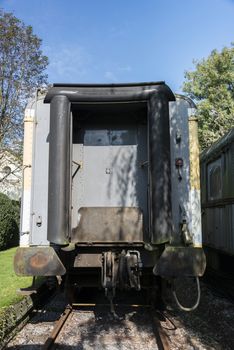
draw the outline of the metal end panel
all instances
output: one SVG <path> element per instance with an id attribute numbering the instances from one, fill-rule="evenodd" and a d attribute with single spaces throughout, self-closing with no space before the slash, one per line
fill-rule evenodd
<path id="1" fill-rule="evenodd" d="M 14 259 L 14 269 L 16 274 L 20 276 L 47 276 L 64 275 L 66 271 L 64 266 L 55 251 L 52 247 L 40 247 L 21 247 L 17 249 Z"/>
<path id="2" fill-rule="evenodd" d="M 167 246 L 153 270 L 153 274 L 161 276 L 165 278 L 170 278 L 188 276 L 203 276 L 206 266 L 206 258 L 203 249 L 199 248 L 189 247 L 181 247 Z"/>
<path id="3" fill-rule="evenodd" d="M 150 139 L 149 143 L 150 157 L 151 187 L 152 197 L 150 203 L 152 223 L 152 243 L 157 244 L 162 244 L 170 240 L 171 224 L 170 183 L 170 155 L 169 120 L 168 101 L 175 101 L 175 96 L 166 84 L 147 84 L 127 84 L 123 86 L 99 86 L 91 85 L 86 86 L 78 85 L 73 87 L 66 85 L 59 87 L 54 87 L 49 90 L 44 101 L 46 103 L 51 103 L 49 174 L 48 227 L 48 241 L 58 244 L 66 244 L 69 234 L 70 212 L 70 181 L 69 177 L 70 161 L 69 157 L 70 153 L 70 142 L 68 134 L 70 130 L 70 103 L 75 103 L 86 102 L 91 103 L 96 102 L 103 103 L 108 102 L 143 101 L 147 100 L 149 108 L 149 123 Z M 130 239 L 125 236 L 125 240 L 133 240 L 130 233 Z M 119 240 L 121 240 L 121 236 L 119 232 Z"/>
<path id="4" fill-rule="evenodd" d="M 169 110 L 168 101 L 163 94 L 153 94 L 149 101 L 149 142 L 150 164 L 150 175 L 151 197 L 150 201 L 151 213 L 151 230 L 152 234 L 151 241 L 154 244 L 161 244 L 169 241 L 171 233 L 171 184 L 170 180 L 171 176 L 170 159 L 170 140 L 169 117 Z"/>
<path id="5" fill-rule="evenodd" d="M 102 261 L 103 257 L 102 253 L 92 253 L 86 254 L 86 253 L 84 254 L 78 254 L 75 259 L 74 263 L 74 267 L 77 268 L 101 268 L 102 266 Z"/>
<path id="6" fill-rule="evenodd" d="M 72 230 L 72 242 L 90 242 L 111 241 L 115 242 L 124 241 L 126 242 L 143 241 L 143 216 L 141 210 L 138 208 L 130 207 L 132 208 L 120 207 L 84 207 L 79 209 L 78 216 L 78 226 Z"/>

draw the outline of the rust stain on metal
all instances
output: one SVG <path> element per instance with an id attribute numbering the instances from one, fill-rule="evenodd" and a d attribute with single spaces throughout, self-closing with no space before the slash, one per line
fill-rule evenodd
<path id="1" fill-rule="evenodd" d="M 49 257 L 45 255 L 46 254 L 42 252 L 38 252 L 30 258 L 29 261 L 30 266 L 34 267 L 32 268 L 37 268 L 39 269 L 44 268 L 47 264 L 48 266 L 49 261 Z"/>
<path id="2" fill-rule="evenodd" d="M 15 253 L 14 262 L 14 269 L 16 274 L 20 276 L 20 275 L 33 276 L 48 276 L 63 275 L 66 271 L 64 266 L 57 254 L 52 247 L 47 246 L 45 247 L 19 247 Z"/>

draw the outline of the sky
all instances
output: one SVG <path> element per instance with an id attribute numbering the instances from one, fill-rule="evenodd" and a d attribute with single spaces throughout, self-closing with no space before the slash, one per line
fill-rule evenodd
<path id="1" fill-rule="evenodd" d="M 50 62 L 47 70 L 49 83 L 110 83 L 156 81 L 164 81 L 171 87 L 174 92 L 181 92 L 185 71 L 194 69 L 193 59 L 200 60 L 208 56 L 213 49 L 220 50 L 234 41 L 234 0 L 99 0 L 0 0 L 0 8 L 7 12 L 11 12 L 28 25 L 32 25 L 35 34 L 42 39 L 42 49 L 44 54 L 48 56 Z"/>

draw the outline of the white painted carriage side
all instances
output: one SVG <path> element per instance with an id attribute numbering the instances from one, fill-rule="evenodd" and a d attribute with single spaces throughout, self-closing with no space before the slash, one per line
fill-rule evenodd
<path id="1" fill-rule="evenodd" d="M 195 109 L 190 107 L 190 102 L 181 96 L 178 95 L 175 102 L 170 102 L 170 111 L 171 161 L 171 180 L 172 202 L 172 211 L 173 231 L 172 242 L 179 242 L 181 238 L 180 233 L 180 225 L 183 219 L 187 221 L 189 232 L 192 236 L 193 244 L 195 246 L 201 246 L 202 242 L 201 221 L 200 188 L 193 186 L 194 180 L 190 180 L 194 172 L 193 168 L 199 161 L 198 157 L 195 165 L 192 157 L 192 153 L 190 147 L 195 147 L 197 146 L 190 143 L 192 142 L 188 124 L 189 118 L 195 114 Z M 183 166 L 180 170 L 182 179 L 179 181 L 179 172 L 175 165 L 176 158 L 183 158 Z M 198 184 L 200 180 L 196 178 Z M 199 170 L 197 176 L 199 176 Z"/>
<path id="2" fill-rule="evenodd" d="M 32 168 L 33 148 L 34 136 L 35 114 L 35 102 L 31 101 L 25 111 L 24 126 L 24 141 L 23 164 L 23 184 L 22 193 L 21 216 L 20 243 L 20 246 L 28 246 L 30 242 L 31 220 L 31 202 L 32 180 Z"/>
<path id="3" fill-rule="evenodd" d="M 197 123 L 196 112 L 194 108 L 188 108 L 189 124 L 189 139 L 190 161 L 190 192 L 191 214 L 191 230 L 193 237 L 193 245 L 196 247 L 202 247 L 202 234 L 201 211 L 200 186 L 200 176 L 199 153 L 199 149 L 198 134 Z"/>
<path id="4" fill-rule="evenodd" d="M 31 209 L 31 216 L 30 245 L 48 245 L 49 243 L 47 239 L 47 227 L 48 205 L 48 177 L 49 155 L 49 136 L 50 114 L 50 105 L 44 103 L 44 96 L 41 96 L 37 99 L 36 110 L 35 133 L 34 142 L 33 163 L 32 170 L 32 186 Z"/>
<path id="5" fill-rule="evenodd" d="M 175 243 L 179 243 L 181 239 L 180 234 L 180 224 L 184 218 L 188 224 L 189 229 L 191 232 L 191 210 L 189 193 L 190 189 L 189 174 L 190 174 L 189 151 L 188 109 L 189 105 L 187 101 L 181 98 L 177 97 L 176 102 L 169 102 L 170 122 L 170 139 L 171 161 L 171 187 L 173 231 L 172 242 Z M 182 178 L 180 182 L 179 178 L 179 174 L 175 164 L 177 158 L 183 158 L 183 166 L 180 170 L 181 176 Z"/>
<path id="6" fill-rule="evenodd" d="M 23 187 L 21 213 L 21 225 L 20 246 L 37 245 L 48 245 L 47 236 L 47 224 L 48 180 L 48 167 L 49 147 L 48 143 L 49 125 L 49 113 L 50 109 L 48 105 L 43 104 L 44 96 L 37 96 L 35 100 L 29 103 L 25 111 L 24 147 L 23 164 Z"/>
<path id="7" fill-rule="evenodd" d="M 201 247 L 202 245 L 202 234 L 201 211 L 200 194 L 200 190 L 192 189 L 190 191 L 191 212 L 191 220 L 192 218 L 191 224 L 191 228 L 193 236 L 193 245 L 197 247 Z"/>

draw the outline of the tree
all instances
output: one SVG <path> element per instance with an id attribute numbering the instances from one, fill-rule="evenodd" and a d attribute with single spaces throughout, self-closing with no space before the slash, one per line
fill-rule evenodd
<path id="1" fill-rule="evenodd" d="M 48 63 L 48 58 L 42 54 L 41 47 L 41 40 L 34 34 L 31 26 L 26 26 L 22 21 L 18 19 L 10 13 L 6 13 L 0 10 L 0 147 L 16 148 L 12 146 L 19 144 L 22 139 L 23 127 L 23 114 L 27 101 L 37 87 L 47 83 L 47 75 L 44 73 Z"/>
<path id="2" fill-rule="evenodd" d="M 197 103 L 198 109 L 198 116 L 199 136 L 201 148 L 204 148 L 210 145 L 220 137 L 224 135 L 231 127 L 234 127 L 234 48 L 232 43 L 230 47 L 224 47 L 221 52 L 213 50 L 207 59 L 203 59 L 200 61 L 194 61 L 196 69 L 190 72 L 188 71 L 185 72 L 185 80 L 183 87 L 183 91 Z"/>
<path id="3" fill-rule="evenodd" d="M 19 224 L 20 210 L 20 206 L 18 202 L 10 200 L 5 194 L 1 193 L 0 194 L 0 251 L 11 247 L 17 246 L 19 243 Z"/>

